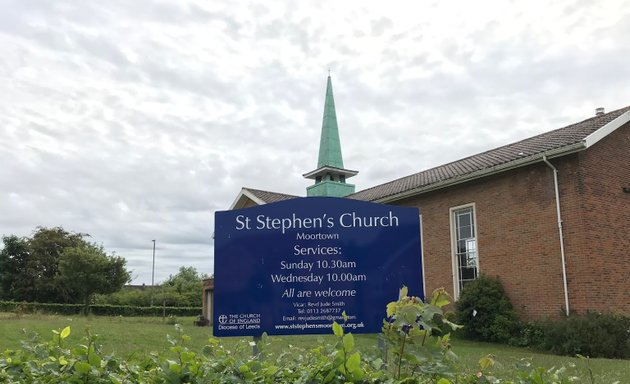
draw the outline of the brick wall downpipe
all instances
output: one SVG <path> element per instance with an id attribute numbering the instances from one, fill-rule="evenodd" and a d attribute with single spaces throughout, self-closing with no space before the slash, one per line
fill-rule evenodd
<path id="1" fill-rule="evenodd" d="M 555 194 L 557 217 L 557 221 L 558 225 L 560 246 L 562 266 L 563 281 L 564 295 L 566 317 L 570 315 L 569 307 L 568 290 L 565 257 L 564 243 L 563 236 L 563 224 L 561 216 L 559 193 L 558 176 L 558 169 L 550 163 L 545 155 L 543 155 L 542 160 L 553 170 L 554 180 Z"/>

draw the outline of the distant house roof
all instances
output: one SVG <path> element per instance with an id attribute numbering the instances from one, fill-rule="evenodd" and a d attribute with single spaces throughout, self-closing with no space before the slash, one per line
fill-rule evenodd
<path id="1" fill-rule="evenodd" d="M 630 120 L 630 106 L 621 109 L 587 119 L 581 122 L 548 132 L 523 140 L 417 173 L 352 194 L 347 198 L 369 201 L 384 202 L 398 200 L 416 194 L 445 187 L 510 169 L 542 161 L 544 157 L 552 158 L 583 150 L 591 146 L 604 137 Z"/>

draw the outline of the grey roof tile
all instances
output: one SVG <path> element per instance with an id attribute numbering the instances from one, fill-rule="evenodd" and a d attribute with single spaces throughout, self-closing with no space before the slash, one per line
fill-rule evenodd
<path id="1" fill-rule="evenodd" d="M 589 135 L 601 128 L 624 113 L 630 110 L 630 106 L 601 115 L 593 117 L 577 123 L 484 152 L 414 174 L 352 194 L 348 198 L 370 201 L 379 200 L 415 189 L 429 187 L 434 184 L 465 176 L 483 170 L 515 162 L 524 157 L 537 155 L 553 150 L 558 150 L 581 142 Z"/>
<path id="2" fill-rule="evenodd" d="M 286 200 L 297 198 L 298 196 L 291 195 L 273 192 L 260 190 L 246 187 L 245 189 L 266 203 L 271 203 Z"/>

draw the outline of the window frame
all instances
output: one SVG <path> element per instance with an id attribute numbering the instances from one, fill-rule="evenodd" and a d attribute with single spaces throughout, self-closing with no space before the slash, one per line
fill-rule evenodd
<path id="1" fill-rule="evenodd" d="M 475 265 L 476 270 L 475 279 L 479 277 L 480 273 L 479 254 L 479 247 L 476 212 L 476 205 L 474 202 L 465 204 L 449 208 L 449 222 L 450 230 L 452 271 L 454 300 L 458 300 L 461 290 L 460 285 L 458 256 L 457 247 L 458 237 L 456 223 L 456 214 L 457 212 L 469 209 L 472 211 L 472 228 L 474 236 L 472 237 L 475 241 L 475 248 L 476 252 Z"/>

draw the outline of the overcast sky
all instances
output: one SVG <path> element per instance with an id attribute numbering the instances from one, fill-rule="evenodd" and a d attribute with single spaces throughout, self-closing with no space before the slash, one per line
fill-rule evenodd
<path id="1" fill-rule="evenodd" d="M 136 283 L 151 283 L 152 238 L 157 240 L 155 280 L 161 282 L 181 266 L 193 266 L 201 272 L 213 273 L 213 212 L 229 208 L 243 186 L 302 196 L 309 182 L 300 176 L 316 168 L 326 77 L 331 68 L 345 167 L 361 172 L 352 180 L 359 190 L 588 118 L 601 106 L 608 111 L 630 105 L 630 2 L 626 0 L 402 1 L 166 1 L 0 0 L 0 235 L 30 236 L 36 226 L 60 226 L 70 231 L 90 233 L 92 240 L 126 258 Z"/>

